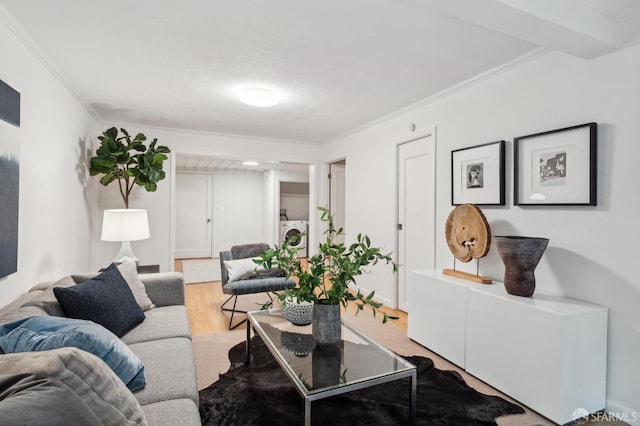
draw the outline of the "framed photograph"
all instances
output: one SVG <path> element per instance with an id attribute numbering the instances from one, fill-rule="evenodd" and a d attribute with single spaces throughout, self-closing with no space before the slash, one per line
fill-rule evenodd
<path id="1" fill-rule="evenodd" d="M 469 203 L 480 205 L 505 205 L 505 197 L 504 180 L 505 172 L 504 140 L 451 151 L 452 205 L 459 205 Z"/>
<path id="2" fill-rule="evenodd" d="M 588 123 L 579 125 L 520 137 L 514 138 L 514 205 L 597 205 L 597 161 L 597 123 Z"/>

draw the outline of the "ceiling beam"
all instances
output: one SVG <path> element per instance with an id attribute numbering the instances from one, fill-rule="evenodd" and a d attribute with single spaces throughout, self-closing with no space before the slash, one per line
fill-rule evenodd
<path id="1" fill-rule="evenodd" d="M 639 30 L 628 31 L 634 26 L 628 24 L 637 22 L 639 9 L 633 9 L 633 15 L 623 21 L 590 5 L 590 1 L 580 0 L 454 0 L 424 0 L 429 7 L 441 13 L 547 47 L 587 59 L 591 59 L 618 50 L 629 42 L 638 39 Z"/>

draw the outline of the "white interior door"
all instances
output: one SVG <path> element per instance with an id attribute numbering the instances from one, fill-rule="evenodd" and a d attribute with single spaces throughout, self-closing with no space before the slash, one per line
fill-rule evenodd
<path id="1" fill-rule="evenodd" d="M 342 161 L 343 162 L 331 163 L 330 166 L 330 185 L 329 210 L 333 213 L 334 225 L 337 228 L 343 228 L 343 232 L 346 232 L 345 225 L 345 184 L 346 162 Z M 340 235 L 335 240 L 337 243 L 344 242 L 344 235 Z"/>
<path id="2" fill-rule="evenodd" d="M 175 258 L 189 258 L 212 257 L 212 226 L 211 222 L 212 204 L 212 175 L 206 174 L 183 173 L 177 172 L 176 177 L 176 239 Z"/>
<path id="3" fill-rule="evenodd" d="M 435 151 L 434 136 L 430 135 L 398 146 L 398 168 L 399 172 L 398 187 L 399 200 L 398 205 L 399 231 L 398 246 L 398 308 L 409 313 L 409 303 L 406 286 L 406 279 L 408 271 L 435 267 Z"/>

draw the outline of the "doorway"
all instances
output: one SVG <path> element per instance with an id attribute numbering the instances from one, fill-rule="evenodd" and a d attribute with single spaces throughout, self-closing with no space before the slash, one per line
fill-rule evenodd
<path id="1" fill-rule="evenodd" d="M 329 202 L 328 209 L 333 214 L 334 224 L 337 229 L 342 228 L 344 233 L 346 232 L 345 223 L 345 201 L 346 197 L 345 193 L 346 179 L 346 160 L 329 163 L 329 172 L 328 176 L 329 180 Z M 338 235 L 335 240 L 336 243 L 344 243 L 344 235 Z"/>
<path id="2" fill-rule="evenodd" d="M 175 258 L 195 258 L 212 257 L 212 192 L 213 178 L 210 174 L 176 172 L 176 237 Z"/>
<path id="3" fill-rule="evenodd" d="M 435 140 L 432 134 L 419 139 L 398 145 L 398 268 L 398 309 L 409 313 L 410 305 L 407 293 L 406 284 L 408 271 L 435 268 Z"/>

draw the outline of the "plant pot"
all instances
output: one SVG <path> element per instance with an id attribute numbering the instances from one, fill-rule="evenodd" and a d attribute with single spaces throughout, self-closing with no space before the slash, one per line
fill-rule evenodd
<path id="1" fill-rule="evenodd" d="M 312 332 L 314 339 L 318 345 L 330 345 L 335 344 L 341 341 L 341 322 L 340 305 L 325 304 L 321 302 L 313 304 L 313 319 Z"/>
<path id="2" fill-rule="evenodd" d="M 314 303 L 312 302 L 303 301 L 299 302 L 296 298 L 288 298 L 283 301 L 282 310 L 283 317 L 295 325 L 303 326 L 311 324 L 313 316 L 313 309 Z"/>
<path id="3" fill-rule="evenodd" d="M 534 271 L 548 244 L 549 239 L 545 238 L 524 237 L 516 236 L 498 236 L 493 238 L 499 254 L 505 266 L 504 284 L 507 293 L 518 296 L 529 297 L 533 295 L 535 288 L 535 280 Z"/>

